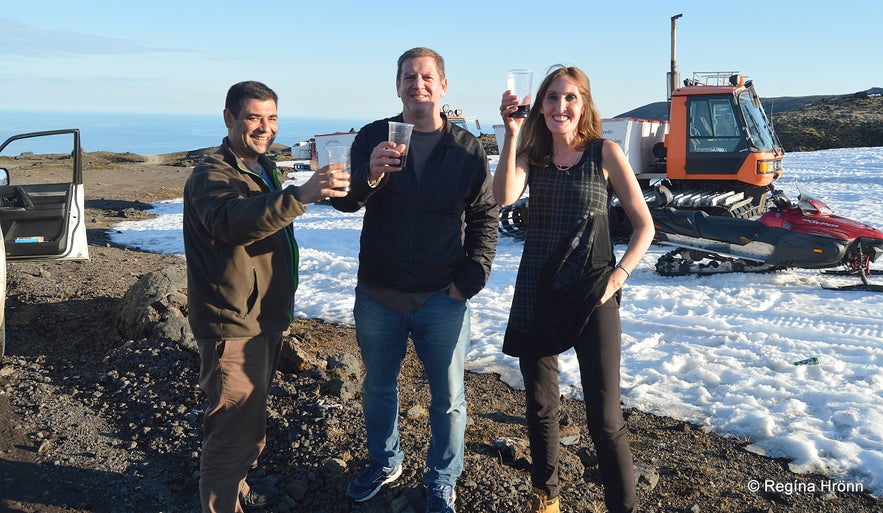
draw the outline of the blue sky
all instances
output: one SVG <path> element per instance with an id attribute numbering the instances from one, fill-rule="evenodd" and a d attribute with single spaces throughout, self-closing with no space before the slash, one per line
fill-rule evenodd
<path id="1" fill-rule="evenodd" d="M 534 89 L 550 64 L 578 65 L 588 72 L 602 116 L 609 117 L 648 103 L 665 99 L 665 75 L 670 65 L 670 17 L 679 13 L 677 61 L 682 78 L 696 71 L 739 71 L 754 80 L 762 97 L 849 93 L 883 85 L 883 59 L 877 44 L 883 20 L 883 3 L 873 0 L 861 2 L 782 1 L 704 2 L 671 1 L 587 2 L 452 1 L 425 3 L 266 0 L 262 2 L 186 1 L 119 2 L 115 1 L 5 1 L 0 18 L 0 109 L 30 109 L 219 114 L 227 88 L 236 81 L 252 79 L 265 82 L 280 95 L 280 116 L 371 120 L 400 111 L 394 87 L 396 58 L 407 48 L 427 45 L 445 56 L 449 86 L 445 102 L 481 120 L 486 131 L 499 120 L 497 108 L 508 68 L 527 67 L 535 70 Z"/>

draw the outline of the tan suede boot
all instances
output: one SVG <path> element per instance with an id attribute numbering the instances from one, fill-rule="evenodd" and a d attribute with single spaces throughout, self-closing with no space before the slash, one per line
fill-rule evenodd
<path id="1" fill-rule="evenodd" d="M 550 500 L 545 492 L 539 489 L 534 488 L 528 500 L 527 506 L 524 513 L 559 513 L 559 497 Z"/>

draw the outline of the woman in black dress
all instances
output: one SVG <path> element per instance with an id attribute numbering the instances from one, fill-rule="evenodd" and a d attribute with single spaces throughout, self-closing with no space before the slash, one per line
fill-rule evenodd
<path id="1" fill-rule="evenodd" d="M 499 206 L 513 204 L 529 186 L 530 194 L 526 235 L 503 350 L 506 354 L 518 357 L 526 392 L 526 412 L 532 461 L 531 478 L 533 489 L 526 512 L 558 513 L 559 399 L 557 353 L 573 346 L 578 358 L 589 431 L 597 452 L 607 508 L 612 513 L 637 511 L 632 455 L 620 404 L 620 375 L 621 329 L 619 313 L 620 289 L 644 255 L 653 238 L 654 226 L 635 175 L 618 144 L 602 138 L 601 121 L 592 97 L 588 78 L 580 68 L 557 66 L 544 78 L 527 118 L 511 117 L 521 100 L 508 91 L 502 95 L 501 112 L 506 130 L 494 179 L 494 195 Z M 538 333 L 535 313 L 543 268 L 585 218 L 594 223 L 590 263 L 598 274 L 597 301 L 581 332 L 552 341 L 547 333 Z M 609 189 L 618 197 L 634 231 L 620 260 L 616 262 L 607 219 Z"/>

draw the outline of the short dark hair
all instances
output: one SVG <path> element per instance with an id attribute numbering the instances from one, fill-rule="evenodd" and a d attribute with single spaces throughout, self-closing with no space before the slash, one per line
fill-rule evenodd
<path id="1" fill-rule="evenodd" d="M 238 117 L 246 102 L 250 100 L 257 100 L 262 101 L 271 100 L 278 105 L 278 98 L 275 92 L 263 83 L 255 81 L 244 81 L 233 85 L 229 89 L 226 97 L 225 106 L 234 116 Z"/>
<path id="2" fill-rule="evenodd" d="M 422 57 L 431 57 L 435 60 L 437 69 L 441 79 L 445 79 L 445 66 L 443 57 L 434 50 L 424 47 L 418 47 L 405 51 L 399 58 L 397 62 L 397 71 L 396 80 L 398 84 L 401 77 L 402 70 L 402 66 L 405 60 Z"/>

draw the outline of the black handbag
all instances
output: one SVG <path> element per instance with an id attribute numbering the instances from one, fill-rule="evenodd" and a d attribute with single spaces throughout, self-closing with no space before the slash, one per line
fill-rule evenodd
<path id="1" fill-rule="evenodd" d="M 610 265 L 594 266 L 592 258 L 597 222 L 607 222 L 606 217 L 597 218 L 591 213 L 587 213 L 571 235 L 565 238 L 550 256 L 538 278 L 532 332 L 528 333 L 507 329 L 504 347 L 505 352 L 514 356 L 539 357 L 560 354 L 573 346 L 581 335 L 605 291 L 608 279 L 614 268 Z"/>
<path id="2" fill-rule="evenodd" d="M 533 322 L 533 331 L 537 338 L 541 349 L 548 354 L 557 354 L 572 347 L 582 333 L 605 291 L 609 277 L 613 269 L 611 265 L 597 266 L 593 265 L 592 257 L 597 223 L 606 222 L 606 218 L 598 218 L 590 213 L 585 215 L 573 235 L 565 239 L 550 257 L 539 277 L 537 284 L 537 294 Z"/>

